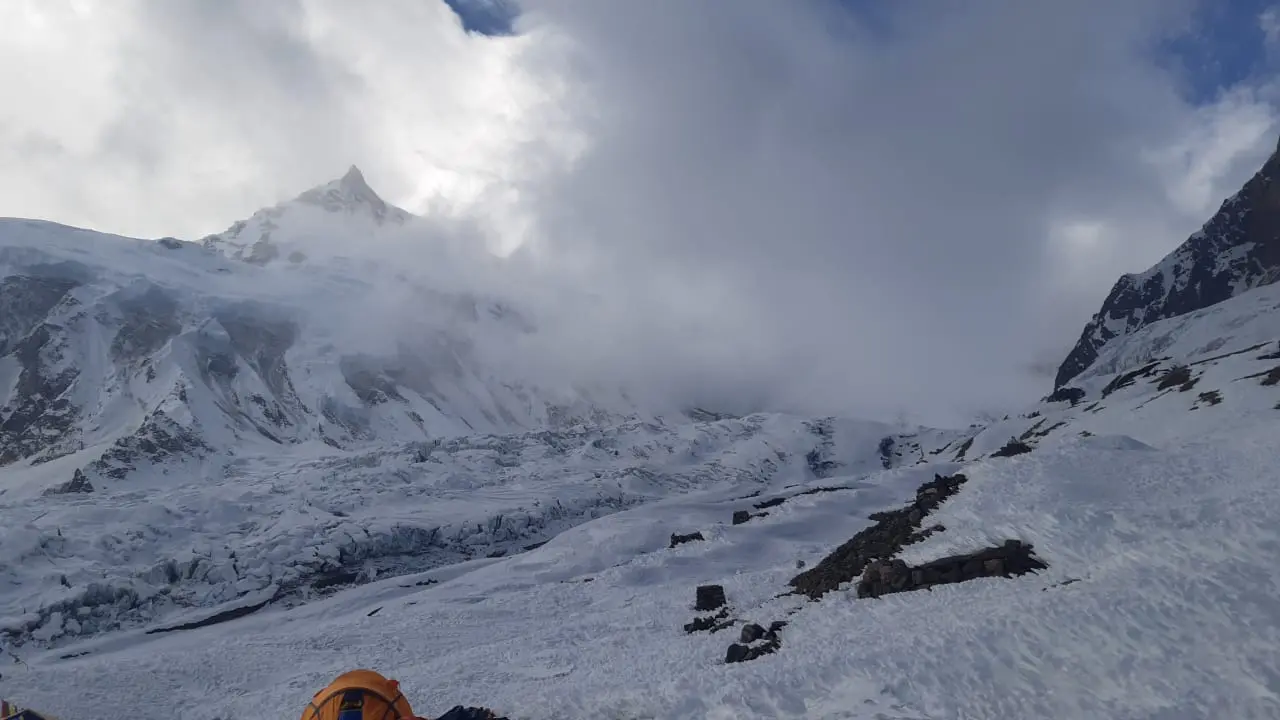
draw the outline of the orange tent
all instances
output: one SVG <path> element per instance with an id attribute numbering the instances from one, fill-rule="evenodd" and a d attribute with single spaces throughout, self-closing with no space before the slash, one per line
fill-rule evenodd
<path id="1" fill-rule="evenodd" d="M 400 691 L 398 681 L 387 678 L 372 670 L 360 669 L 343 673 L 328 686 L 316 694 L 301 716 L 301 720 L 416 720 L 408 701 Z"/>
<path id="2" fill-rule="evenodd" d="M 23 709 L 7 701 L 0 700 L 0 720 L 57 720 L 52 716 L 27 709 Z"/>

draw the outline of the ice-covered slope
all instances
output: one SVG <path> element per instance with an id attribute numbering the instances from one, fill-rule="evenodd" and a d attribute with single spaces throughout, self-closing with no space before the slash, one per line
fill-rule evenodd
<path id="1" fill-rule="evenodd" d="M 97 717 L 104 696 L 127 696 L 132 717 L 290 718 L 316 688 L 350 666 L 370 666 L 398 677 L 420 713 L 436 714 L 456 703 L 488 705 L 514 718 L 842 718 L 936 720 L 947 718 L 1280 718 L 1280 591 L 1275 519 L 1280 513 L 1280 445 L 1280 293 L 1274 286 L 1247 292 L 1207 310 L 1165 320 L 1106 345 L 1094 372 L 1022 414 L 985 427 L 893 437 L 874 424 L 761 416 L 689 426 L 632 425 L 571 438 L 553 435 L 464 440 L 420 458 L 383 456 L 381 469 L 338 470 L 327 481 L 304 482 L 283 459 L 277 475 L 199 516 L 241 519 L 244 507 L 288 508 L 288 514 L 225 532 L 241 551 L 221 557 L 221 578 L 264 565 L 239 561 L 259 540 L 294 554 L 327 523 L 357 547 L 365 535 L 344 528 L 439 509 L 479 541 L 473 560 L 367 584 L 300 607 L 281 602 L 212 626 L 145 635 L 195 614 L 76 640 L 61 617 L 63 637 L 15 648 L 22 661 L 0 679 L 0 693 L 70 718 Z M 791 581 L 856 533 L 888 521 L 882 512 L 922 496 L 923 482 L 959 472 L 967 478 L 955 494 L 918 521 L 934 530 L 895 555 L 910 567 L 1016 540 L 1029 544 L 1048 569 L 1012 578 L 987 577 L 868 599 L 848 583 L 814 601 L 790 593 Z M 620 499 L 601 518 L 567 521 L 550 541 L 526 551 L 519 531 L 494 541 L 502 522 L 478 520 L 506 503 L 566 505 L 593 494 Z M 126 519 L 95 552 L 131 547 L 97 564 L 123 567 L 133 547 L 186 544 L 171 517 L 194 505 L 186 496 L 162 500 L 153 519 Z M 21 508 L 31 516 L 25 582 L 49 565 L 41 592 L 60 592 L 51 575 L 81 553 L 59 554 L 67 532 L 42 497 Z M 693 617 L 696 585 L 722 584 L 734 626 L 717 633 L 684 631 Z M 777 651 L 749 662 L 726 664 L 726 650 L 752 622 L 768 626 L 782 620 Z M 430 472 L 399 470 L 434 457 L 443 463 Z M 530 512 L 504 513 L 531 529 Z M 671 548 L 671 534 L 702 536 Z M 423 507 L 400 498 L 422 488 Z"/>
<path id="2" fill-rule="evenodd" d="M 274 452 L 293 446 L 320 445 L 340 449 L 487 432 L 508 432 L 628 418 L 640 411 L 621 388 L 580 388 L 523 373 L 514 361 L 525 337 L 537 332 L 535 320 L 502 298 L 405 274 L 383 251 L 391 243 L 425 239 L 407 228 L 408 215 L 382 203 L 356 172 L 261 214 L 206 243 L 135 240 L 27 220 L 0 220 L 0 467 L 39 469 L 0 477 L 0 491 L 11 497 L 66 490 L 85 491 L 180 471 L 214 476 L 236 454 Z M 437 278 L 477 260 L 434 246 L 417 255 Z M 264 241 L 296 261 L 262 261 Z M 366 241 L 376 245 L 344 252 L 340 244 Z M 407 235 L 377 235 L 393 224 Z M 301 247 L 318 249 L 312 256 L 295 255 Z M 232 240 L 258 238 L 242 248 Z"/>
<path id="3" fill-rule="evenodd" d="M 1280 148 L 1239 192 L 1224 201 L 1218 212 L 1178 248 L 1145 272 L 1121 276 L 1097 313 L 1085 327 L 1077 343 L 1058 370 L 1054 387 L 1062 387 L 1096 362 L 1100 349 L 1112 338 L 1127 335 L 1160 320 L 1206 308 L 1248 290 L 1280 281 Z"/>
<path id="4" fill-rule="evenodd" d="M 7 502 L 4 513 L 11 520 L 0 531 L 0 628 L 12 644 L 63 644 L 76 638 L 125 628 L 169 625 L 194 610 L 209 615 L 246 603 L 290 604 L 345 586 L 482 557 L 521 552 L 570 527 L 600 516 L 666 498 L 706 491 L 748 493 L 803 482 L 838 470 L 865 472 L 916 460 L 882 448 L 886 437 L 909 445 L 914 439 L 895 436 L 890 427 L 868 422 L 812 422 L 783 417 L 753 416 L 746 419 L 673 426 L 652 422 L 443 439 L 357 452 L 316 454 L 299 449 L 240 455 L 215 473 L 170 474 L 145 484 L 135 480 L 89 494 L 69 493 Z"/>

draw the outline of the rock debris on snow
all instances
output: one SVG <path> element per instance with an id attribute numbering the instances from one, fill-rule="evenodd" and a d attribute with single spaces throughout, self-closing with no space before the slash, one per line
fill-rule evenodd
<path id="1" fill-rule="evenodd" d="M 874 524 L 858 533 L 812 568 L 792 578 L 790 584 L 796 592 L 817 600 L 827 593 L 857 578 L 868 564 L 875 560 L 891 556 L 908 544 L 924 538 L 927 534 L 941 529 L 936 527 L 920 533 L 923 520 L 944 501 L 956 493 L 968 479 L 963 475 L 951 476 L 936 475 L 935 479 L 919 487 L 914 502 L 902 509 L 877 513 L 870 516 Z"/>
<path id="2" fill-rule="evenodd" d="M 683 534 L 673 533 L 670 539 L 669 548 L 674 548 L 682 544 L 698 541 L 704 541 L 705 539 L 701 532 L 695 532 L 687 534 Z"/>
<path id="3" fill-rule="evenodd" d="M 936 585 L 955 583 L 986 577 L 1012 577 L 1047 568 L 1047 564 L 1032 555 L 1032 547 L 1017 540 L 1010 540 L 1001 545 L 972 553 L 935 560 L 918 566 L 911 566 L 900 560 L 875 560 L 867 566 L 856 588 L 858 598 L 875 598 L 886 594 L 928 589 Z"/>
<path id="4" fill-rule="evenodd" d="M 727 603 L 726 594 L 722 585 L 704 585 L 696 587 L 696 595 L 695 610 L 701 612 L 706 612 L 718 609 L 724 607 Z"/>
<path id="5" fill-rule="evenodd" d="M 1016 438 L 1011 438 L 1004 446 L 992 453 L 991 457 L 1010 457 L 1031 452 L 1034 448 L 1030 445 Z"/>

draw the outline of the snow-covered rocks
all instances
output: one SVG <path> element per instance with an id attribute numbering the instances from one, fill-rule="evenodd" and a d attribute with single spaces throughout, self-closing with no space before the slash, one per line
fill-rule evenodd
<path id="1" fill-rule="evenodd" d="M 1100 361 L 1100 352 L 1112 339 L 1128 335 L 1159 321 L 1201 311 L 1248 291 L 1280 281 L 1280 172 L 1280 148 L 1237 194 L 1225 200 L 1215 215 L 1173 252 L 1145 272 L 1121 276 L 1058 370 L 1054 386 L 1059 389 Z"/>
<path id="2" fill-rule="evenodd" d="M 914 567 L 899 559 L 887 560 L 875 560 L 868 564 L 856 589 L 858 598 L 874 598 L 891 593 L 926 590 L 938 585 L 956 583 L 986 577 L 1012 577 L 1048 568 L 1044 563 L 1033 555 L 1031 546 L 1018 540 L 1008 540 L 1001 545 L 965 554 L 938 559 Z"/>
<path id="3" fill-rule="evenodd" d="M 907 545 L 918 541 L 943 528 L 935 526 L 922 530 L 925 518 L 947 499 L 956 494 L 968 479 L 963 475 L 958 474 L 953 476 L 936 475 L 934 479 L 919 488 L 912 503 L 901 509 L 876 513 L 869 517 L 875 524 L 862 530 L 836 549 L 816 566 L 792 578 L 789 584 L 799 593 L 816 600 L 859 577 L 868 566 L 875 561 L 889 558 Z"/>

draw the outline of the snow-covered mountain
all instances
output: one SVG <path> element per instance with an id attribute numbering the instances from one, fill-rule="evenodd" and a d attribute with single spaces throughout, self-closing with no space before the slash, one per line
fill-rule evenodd
<path id="1" fill-rule="evenodd" d="M 417 711 L 430 717 L 458 703 L 489 706 L 512 718 L 797 718 L 901 720 L 968 718 L 1280 718 L 1280 569 L 1275 518 L 1280 514 L 1280 284 L 1254 282 L 1221 300 L 1113 334 L 1067 385 L 1019 414 L 961 429 L 908 429 L 858 419 L 642 413 L 624 394 L 544 387 L 496 358 L 538 324 L 498 299 L 428 289 L 402 278 L 402 293 L 419 293 L 413 317 L 362 337 L 339 313 L 348 304 L 357 319 L 397 275 L 343 257 L 341 235 L 312 238 L 332 252 L 289 260 L 296 207 L 285 203 L 268 238 L 280 251 L 256 255 L 251 244 L 148 243 L 18 220 L 1 224 L 0 330 L 3 450 L 17 448 L 0 475 L 0 630 L 14 664 L 0 674 L 0 696 L 72 719 L 107 715 L 205 720 L 296 717 L 311 693 L 348 668 L 368 666 L 398 678 Z M 394 228 L 344 199 L 326 209 L 382 234 Z M 448 351 L 394 350 L 420 336 L 441 338 Z"/>
<path id="2" fill-rule="evenodd" d="M 1237 194 L 1224 201 L 1217 213 L 1179 247 L 1145 272 L 1125 275 L 1118 280 L 1099 310 L 1085 327 L 1077 343 L 1058 369 L 1054 388 L 1063 387 L 1095 363 L 1103 346 L 1114 337 L 1130 334 L 1154 322 L 1206 308 L 1250 289 L 1280 281 L 1280 146 Z"/>
<path id="3" fill-rule="evenodd" d="M 1280 703 L 1270 687 L 1277 658 L 1275 528 L 1280 492 L 1272 470 L 1280 456 L 1280 286 L 1271 285 L 1113 340 L 1071 391 L 987 426 L 899 435 L 872 423 L 762 415 L 689 424 L 635 423 L 468 438 L 307 458 L 285 454 L 240 458 L 222 478 L 191 477 L 162 488 L 7 500 L 4 554 L 7 643 L 22 663 L 3 673 L 0 692 L 69 718 L 96 717 L 103 692 L 127 695 L 136 717 L 290 718 L 314 689 L 352 665 L 372 667 L 397 677 L 422 713 L 462 703 L 492 706 L 513 718 L 1137 718 L 1275 717 Z"/>
<path id="4" fill-rule="evenodd" d="M 236 455 L 318 445 L 340 449 L 470 434 L 551 428 L 637 416 L 637 409 L 619 388 L 587 391 L 521 375 L 510 360 L 524 337 L 537 331 L 533 320 L 502 298 L 465 291 L 441 291 L 348 247 L 349 243 L 395 241 L 378 234 L 410 225 L 414 217 L 381 201 L 354 168 L 341 179 L 262 212 L 201 243 L 133 240 L 36 221 L 0 219 L 0 467 L 39 468 L 3 488 L 10 496 L 46 492 L 90 492 L 119 482 L 134 488 L 151 474 L 214 473 Z"/>
<path id="5" fill-rule="evenodd" d="M 311 189 L 290 201 L 257 211 L 249 218 L 235 223 L 224 232 L 203 238 L 201 242 L 205 247 L 217 250 L 235 259 L 261 265 L 280 260 L 296 263 L 304 261 L 318 251 L 332 251 L 335 246 L 325 241 L 337 238 L 339 251 L 358 253 L 359 249 L 348 245 L 375 242 L 382 236 L 412 223 L 415 216 L 384 201 L 368 184 L 359 168 L 352 166 L 341 178 Z"/>

